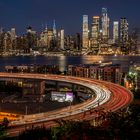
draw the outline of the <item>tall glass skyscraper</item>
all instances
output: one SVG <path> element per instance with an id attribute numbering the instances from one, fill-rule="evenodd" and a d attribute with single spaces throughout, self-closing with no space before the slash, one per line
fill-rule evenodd
<path id="1" fill-rule="evenodd" d="M 11 39 L 12 41 L 16 39 L 16 29 L 15 28 L 11 28 L 11 33 L 10 31 Z"/>
<path id="2" fill-rule="evenodd" d="M 83 15 L 83 27 L 82 40 L 82 45 L 83 49 L 87 49 L 89 46 L 89 35 L 88 22 L 88 15 Z"/>
<path id="3" fill-rule="evenodd" d="M 63 51 L 64 47 L 64 29 L 61 29 L 60 34 L 60 47 Z"/>
<path id="4" fill-rule="evenodd" d="M 102 35 L 103 39 L 105 39 L 109 38 L 109 20 L 110 22 L 107 12 L 107 8 L 102 8 Z"/>
<path id="5" fill-rule="evenodd" d="M 55 19 L 53 22 L 53 30 L 54 38 L 56 38 L 57 33 L 56 28 Z"/>
<path id="6" fill-rule="evenodd" d="M 126 18 L 121 18 L 120 21 L 120 40 L 123 44 L 124 43 L 128 41 L 128 22 Z"/>
<path id="7" fill-rule="evenodd" d="M 129 54 L 129 49 L 130 49 L 128 45 L 127 46 L 128 38 L 128 23 L 126 18 L 121 18 L 120 21 L 120 38 L 121 50 L 122 54 Z"/>
<path id="8" fill-rule="evenodd" d="M 90 47 L 91 49 L 93 54 L 97 54 L 99 50 L 99 40 L 100 26 L 100 17 L 98 16 L 93 16 L 92 27 L 91 32 Z"/>
<path id="9" fill-rule="evenodd" d="M 113 40 L 115 44 L 118 40 L 119 36 L 119 22 L 118 21 L 114 21 L 113 24 Z"/>
<path id="10" fill-rule="evenodd" d="M 99 28 L 99 24 L 100 26 L 99 22 L 100 18 L 99 16 L 93 16 L 92 29 L 91 33 L 91 37 L 94 39 L 98 39 L 100 29 Z"/>

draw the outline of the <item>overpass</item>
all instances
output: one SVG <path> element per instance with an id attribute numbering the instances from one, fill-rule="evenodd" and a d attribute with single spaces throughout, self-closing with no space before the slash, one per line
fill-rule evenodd
<path id="1" fill-rule="evenodd" d="M 92 98 L 88 100 L 83 103 L 69 107 L 68 107 L 61 109 L 43 113 L 30 115 L 23 115 L 16 119 L 18 120 L 12 121 L 10 122 L 10 126 L 15 126 L 21 128 L 18 130 L 22 130 L 24 125 L 39 124 L 46 123 L 46 125 L 51 126 L 57 124 L 52 121 L 60 119 L 75 120 L 91 120 L 98 115 L 96 112 L 92 113 L 89 112 L 96 110 L 98 110 L 97 111 L 101 109 L 105 112 L 112 111 L 112 112 L 120 110 L 125 108 L 132 102 L 133 98 L 133 96 L 130 91 L 129 91 L 123 87 L 112 83 L 86 78 L 68 76 L 54 75 L 35 74 L 11 73 L 0 73 L 0 78 L 10 78 L 27 79 L 48 80 L 53 80 L 57 81 L 73 83 L 74 84 L 78 84 L 86 87 L 89 88 L 95 92 L 96 96 L 96 98 Z M 10 134 L 14 133 L 10 131 L 9 134 Z"/>

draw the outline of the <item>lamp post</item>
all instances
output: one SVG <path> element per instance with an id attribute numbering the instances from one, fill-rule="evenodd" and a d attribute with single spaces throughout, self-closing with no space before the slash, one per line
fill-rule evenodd
<path id="1" fill-rule="evenodd" d="M 68 113 L 70 113 L 69 117 L 70 119 L 71 113 L 71 103 L 72 103 L 69 99 L 68 103 L 69 101 L 69 106 L 70 112 Z"/>
<path id="2" fill-rule="evenodd" d="M 46 75 L 46 65 L 45 67 L 45 77 Z"/>
<path id="3" fill-rule="evenodd" d="M 99 99 L 98 102 L 98 108 L 100 104 L 100 103 Z"/>
<path id="4" fill-rule="evenodd" d="M 28 106 L 26 104 L 25 109 L 25 113 L 27 116 L 28 110 Z"/>

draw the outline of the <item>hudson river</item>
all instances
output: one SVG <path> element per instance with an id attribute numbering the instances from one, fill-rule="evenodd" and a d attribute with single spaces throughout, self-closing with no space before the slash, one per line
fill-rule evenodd
<path id="1" fill-rule="evenodd" d="M 128 71 L 128 69 L 130 65 L 131 64 L 135 63 L 135 62 L 140 64 L 140 56 L 15 56 L 17 57 L 11 56 L 13 57 L 0 57 L 0 70 L 2 71 L 4 70 L 4 66 L 9 65 L 14 65 L 12 66 L 21 65 L 28 65 L 32 64 L 43 65 L 59 65 L 61 71 L 65 70 L 66 66 L 70 64 L 92 64 L 96 62 L 102 61 L 103 62 L 113 62 L 113 64 L 121 64 L 123 71 Z"/>

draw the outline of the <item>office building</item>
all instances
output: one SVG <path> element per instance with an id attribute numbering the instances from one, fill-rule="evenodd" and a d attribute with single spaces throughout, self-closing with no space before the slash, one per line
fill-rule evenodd
<path id="1" fill-rule="evenodd" d="M 41 46 L 45 46 L 46 47 L 48 43 L 47 32 L 47 26 L 44 31 L 40 34 L 40 40 L 38 42 L 38 46 L 43 47 Z"/>
<path id="2" fill-rule="evenodd" d="M 82 45 L 83 49 L 88 49 L 89 45 L 89 35 L 88 22 L 88 15 L 83 15 L 83 27 L 82 40 Z"/>
<path id="3" fill-rule="evenodd" d="M 16 39 L 16 29 L 15 28 L 11 28 L 10 35 L 11 35 L 11 39 L 12 41 Z"/>
<path id="4" fill-rule="evenodd" d="M 126 43 L 128 40 L 128 22 L 126 18 L 121 18 L 120 21 L 120 40 L 122 43 Z"/>
<path id="5" fill-rule="evenodd" d="M 121 46 L 120 50 L 121 48 L 121 53 L 124 54 L 129 54 L 129 49 L 130 49 L 128 45 L 128 23 L 126 18 L 121 18 L 120 21 L 120 48 Z"/>
<path id="6" fill-rule="evenodd" d="M 57 35 L 56 26 L 55 19 L 53 22 L 53 31 L 54 37 L 56 40 Z"/>
<path id="7" fill-rule="evenodd" d="M 108 39 L 109 37 L 109 21 L 110 21 L 108 16 L 107 9 L 108 8 L 102 8 L 102 35 L 103 39 Z"/>
<path id="8" fill-rule="evenodd" d="M 119 36 L 119 22 L 118 21 L 114 21 L 113 24 L 113 42 L 116 43 L 118 42 Z"/>
<path id="9" fill-rule="evenodd" d="M 47 32 L 47 45 L 48 49 L 53 49 L 52 47 L 53 43 L 52 45 L 54 36 L 53 32 L 53 29 L 48 29 Z"/>
<path id="10" fill-rule="evenodd" d="M 81 50 L 81 38 L 80 33 L 76 33 L 75 40 L 75 47 L 77 50 Z"/>
<path id="11" fill-rule="evenodd" d="M 63 51 L 64 47 L 64 30 L 63 28 L 60 32 L 60 47 Z"/>
<path id="12" fill-rule="evenodd" d="M 92 22 L 91 33 L 90 46 L 93 54 L 97 54 L 99 50 L 99 42 L 100 28 L 100 17 L 98 16 L 93 16 L 93 20 L 92 18 L 93 21 Z"/>
<path id="13" fill-rule="evenodd" d="M 95 79 L 102 80 L 115 83 L 118 84 L 122 83 L 121 82 L 121 75 L 122 77 L 120 65 L 116 64 L 104 63 L 96 63 L 98 64 L 80 65 L 69 65 L 68 68 L 68 75 L 79 77 L 86 77 Z"/>
<path id="14" fill-rule="evenodd" d="M 92 27 L 91 34 L 91 38 L 95 39 L 96 41 L 98 39 L 99 35 L 100 27 L 99 29 L 100 25 L 99 27 L 100 24 L 99 19 L 100 21 L 100 17 L 98 16 L 93 16 Z"/>

